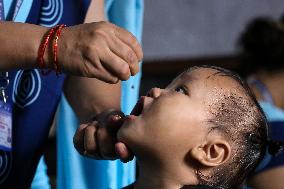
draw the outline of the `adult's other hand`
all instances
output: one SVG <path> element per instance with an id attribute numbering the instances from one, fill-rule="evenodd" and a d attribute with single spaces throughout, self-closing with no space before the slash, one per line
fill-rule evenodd
<path id="1" fill-rule="evenodd" d="M 74 145 L 77 150 L 80 154 L 91 158 L 98 159 L 103 159 L 114 160 L 119 158 L 122 162 L 127 162 L 133 159 L 133 155 L 126 146 L 126 145 L 122 143 L 117 141 L 116 136 L 117 132 L 122 125 L 124 121 L 124 116 L 122 112 L 108 110 L 96 116 L 94 120 L 86 124 L 81 124 L 77 130 L 75 134 L 73 139 Z"/>

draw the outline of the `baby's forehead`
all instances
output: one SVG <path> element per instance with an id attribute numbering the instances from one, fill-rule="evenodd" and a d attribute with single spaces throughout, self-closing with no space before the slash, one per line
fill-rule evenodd
<path id="1" fill-rule="evenodd" d="M 186 80 L 203 82 L 204 83 L 209 87 L 209 86 L 217 88 L 224 88 L 231 89 L 237 87 L 241 87 L 239 83 L 231 76 L 227 74 L 222 72 L 222 71 L 211 68 L 195 67 L 194 67 L 187 70 L 180 75 L 181 78 Z"/>
<path id="2" fill-rule="evenodd" d="M 234 96 L 235 97 L 243 97 L 247 96 L 245 87 L 239 82 L 231 75 L 225 72 L 218 70 L 210 68 L 202 68 L 197 67 L 197 68 L 190 69 L 184 72 L 180 77 L 187 81 L 186 82 L 190 80 L 191 82 L 196 81 L 195 85 L 200 93 L 201 89 L 204 94 L 201 96 L 205 96 L 205 101 L 214 101 Z"/>

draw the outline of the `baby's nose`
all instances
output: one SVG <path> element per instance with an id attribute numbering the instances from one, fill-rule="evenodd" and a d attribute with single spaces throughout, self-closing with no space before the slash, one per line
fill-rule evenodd
<path id="1" fill-rule="evenodd" d="M 147 94 L 148 97 L 157 98 L 158 97 L 163 93 L 164 89 L 162 89 L 155 87 L 156 88 L 152 88 Z"/>

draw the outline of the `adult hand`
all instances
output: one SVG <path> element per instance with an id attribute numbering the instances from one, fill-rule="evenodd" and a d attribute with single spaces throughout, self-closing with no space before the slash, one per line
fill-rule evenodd
<path id="1" fill-rule="evenodd" d="M 109 110 L 96 116 L 95 120 L 85 124 L 81 124 L 77 130 L 74 136 L 73 141 L 75 147 L 78 152 L 82 155 L 96 159 L 105 159 L 114 160 L 119 158 L 122 162 L 127 162 L 133 159 L 133 155 L 126 146 L 126 145 L 122 143 L 117 141 L 116 136 L 117 132 L 122 125 L 124 120 L 124 116 L 122 112 Z"/>
<path id="2" fill-rule="evenodd" d="M 115 25 L 108 22 L 95 22 L 93 23 L 85 24 L 64 28 L 58 43 L 58 60 L 62 71 L 68 74 L 70 74 L 87 77 L 93 77 L 109 83 L 116 83 L 120 80 L 127 80 L 131 75 L 135 75 L 139 70 L 139 62 L 142 60 L 143 56 L 142 48 L 136 38 L 129 32 Z"/>

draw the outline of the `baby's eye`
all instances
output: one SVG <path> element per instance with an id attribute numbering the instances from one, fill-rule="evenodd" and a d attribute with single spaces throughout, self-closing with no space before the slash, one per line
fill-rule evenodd
<path id="1" fill-rule="evenodd" d="M 188 92 L 186 88 L 182 86 L 180 86 L 174 89 L 176 90 L 174 91 L 182 93 L 186 95 L 188 94 Z"/>

